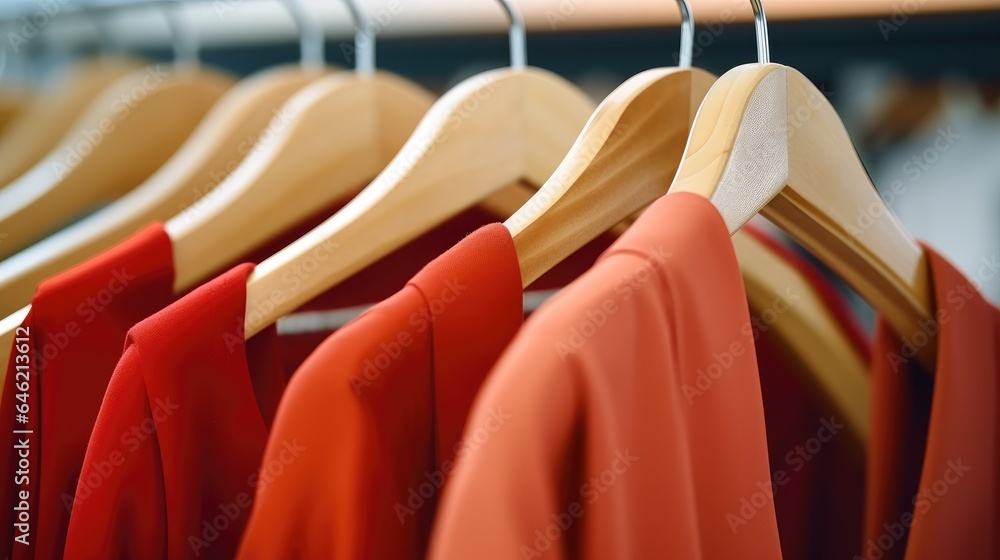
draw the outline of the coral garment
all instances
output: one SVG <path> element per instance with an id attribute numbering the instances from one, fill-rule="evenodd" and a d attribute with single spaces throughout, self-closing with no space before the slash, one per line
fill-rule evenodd
<path id="1" fill-rule="evenodd" d="M 678 193 L 659 198 L 599 260 L 593 268 L 559 294 L 529 320 L 490 375 L 468 419 L 470 430 L 487 422 L 492 411 L 502 406 L 512 418 L 474 453 L 467 454 L 453 472 L 439 509 L 430 548 L 431 559 L 588 558 L 683 558 L 688 559 L 781 558 L 771 493 L 763 411 L 753 337 L 742 328 L 750 322 L 739 266 L 724 221 L 710 202 L 694 194 Z M 743 498 L 751 505 L 743 518 L 740 511 Z"/>
<path id="2" fill-rule="evenodd" d="M 16 429 L 30 429 L 33 434 L 18 434 L 4 448 L 0 466 L 0 504 L 4 504 L 0 519 L 0 556 L 17 559 L 61 557 L 71 506 L 86 448 L 109 378 L 118 360 L 128 328 L 173 301 L 173 268 L 170 241 L 160 224 L 149 227 L 117 247 L 40 285 L 33 299 L 32 310 L 21 326 L 29 330 L 31 343 L 12 354 L 0 408 L 0 417 L 5 435 Z M 15 382 L 20 382 L 15 367 L 19 354 L 27 356 L 30 363 L 28 424 L 15 424 L 15 406 L 21 404 Z M 18 456 L 14 445 L 18 440 L 29 445 L 29 474 L 14 485 Z M 29 493 L 26 507 L 30 515 L 27 526 L 14 527 L 14 499 L 22 491 Z M 103 477 L 91 481 L 98 486 Z"/>
<path id="3" fill-rule="evenodd" d="M 865 540 L 853 557 L 871 560 L 928 560 L 944 558 L 993 559 L 1000 557 L 1000 420 L 997 413 L 1000 397 L 1000 311 L 981 297 L 976 284 L 965 278 L 954 266 L 931 249 L 926 247 L 937 308 L 935 319 L 921 326 L 921 330 L 899 339 L 883 321 L 878 324 L 873 354 L 872 428 L 868 464 L 868 493 Z M 938 353 L 933 376 L 928 375 L 914 359 L 913 347 L 923 345 L 938 330 Z"/>
<path id="4" fill-rule="evenodd" d="M 258 488 L 255 506 L 238 557 L 244 560 L 280 558 L 422 558 L 441 487 L 457 455 L 473 453 L 480 444 L 478 436 L 460 439 L 468 410 L 483 379 L 522 323 L 522 294 L 520 270 L 510 233 L 499 223 L 482 228 L 427 266 L 403 289 L 327 339 L 297 372 L 282 399 L 262 467 L 280 460 L 285 441 L 294 440 L 307 449 L 273 483 Z M 487 435 L 513 421 L 502 404 L 489 411 L 477 427 Z"/>

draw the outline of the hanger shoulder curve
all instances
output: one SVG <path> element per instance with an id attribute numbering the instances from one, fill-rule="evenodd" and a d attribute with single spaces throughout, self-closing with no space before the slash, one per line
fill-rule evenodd
<path id="1" fill-rule="evenodd" d="M 130 58 L 102 58 L 81 63 L 60 79 L 52 92 L 42 92 L 21 112 L 13 119 L 0 135 L 0 188 L 11 183 L 45 157 L 69 131 L 76 120 L 99 93 L 117 80 L 143 67 L 142 61 Z"/>
<path id="2" fill-rule="evenodd" d="M 359 76 L 352 72 L 338 72 L 316 80 L 295 95 L 284 105 L 270 126 L 274 133 L 258 143 L 235 171 L 199 203 L 167 222 L 166 229 L 174 244 L 175 289 L 183 291 L 209 274 L 352 192 L 361 184 L 378 174 L 432 104 L 432 96 L 417 85 L 389 74 L 379 73 L 369 76 Z"/>
<path id="3" fill-rule="evenodd" d="M 522 69 L 501 69 L 474 76 L 454 87 L 434 105 L 399 152 L 371 184 L 349 204 L 311 232 L 257 267 L 248 281 L 248 310 L 245 336 L 249 338 L 284 315 L 412 239 L 458 213 L 485 200 L 503 188 L 523 181 L 540 186 L 553 172 L 593 110 L 593 103 L 576 87 L 552 73 L 531 67 Z M 284 273 L 308 261 L 319 269 L 289 291 L 282 281 Z M 316 263 L 315 251 L 335 249 L 337 258 Z"/>
<path id="4" fill-rule="evenodd" d="M 603 101 L 556 170 L 531 200 L 505 222 L 513 237 L 519 258 L 524 286 L 528 285 L 589 241 L 599 236 L 620 221 L 665 193 L 683 152 L 694 111 L 715 80 L 709 72 L 694 68 L 660 68 L 643 72 L 625 82 Z"/>
<path id="5" fill-rule="evenodd" d="M 214 102 L 232 85 L 232 77 L 207 70 L 165 71 L 156 66 L 149 66 L 117 81 L 93 101 L 86 112 L 56 148 L 24 175 L 0 192 L 0 229 L 8 236 L 0 247 L 0 259 L 24 248 L 92 207 L 112 200 L 138 185 L 164 163 L 189 135 Z"/>
<path id="6" fill-rule="evenodd" d="M 245 79 L 228 91 L 213 107 L 191 135 L 171 158 L 142 184 L 95 213 L 51 235 L 0 263 L 0 292 L 5 295 L 0 311 L 3 315 L 30 301 L 38 284 L 44 280 L 94 256 L 126 238 L 151 222 L 166 220 L 205 196 L 246 156 L 256 139 L 265 134 L 272 116 L 292 94 L 320 76 L 322 71 L 307 71 L 297 65 L 272 69 Z"/>
<path id="7" fill-rule="evenodd" d="M 909 337 L 934 317 L 929 274 L 922 249 L 888 209 L 872 183 L 838 115 L 822 93 L 805 76 L 791 68 L 775 64 L 761 65 L 747 64 L 723 75 L 707 96 L 694 123 L 689 143 L 671 191 L 695 192 L 713 201 L 733 233 L 759 212 L 786 231 L 840 275 L 884 315 L 895 331 Z M 933 365 L 933 343 L 920 348 L 921 361 Z"/>

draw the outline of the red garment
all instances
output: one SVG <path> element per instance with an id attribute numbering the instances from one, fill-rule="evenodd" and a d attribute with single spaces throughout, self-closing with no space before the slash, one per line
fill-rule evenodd
<path id="1" fill-rule="evenodd" d="M 475 439 L 459 440 L 467 413 L 481 382 L 522 322 L 522 295 L 520 271 L 511 235 L 498 223 L 479 230 L 426 267 L 403 290 L 373 308 L 324 342 L 296 373 L 281 404 L 262 467 L 281 462 L 285 441 L 296 440 L 308 450 L 288 465 L 283 475 L 258 490 L 254 509 L 238 558 L 423 558 L 441 484 L 449 472 L 455 456 L 470 452 L 477 446 Z M 503 406 L 492 410 L 484 426 L 501 426 L 508 420 Z"/>
<path id="2" fill-rule="evenodd" d="M 254 267 L 243 264 L 130 329 L 124 353 L 110 383 L 86 453 L 82 481 L 106 471 L 98 488 L 78 487 L 65 548 L 66 559 L 223 557 L 234 550 L 241 533 L 240 517 L 251 501 L 256 472 L 269 424 L 286 380 L 276 363 L 274 327 L 266 330 L 245 345 L 241 336 L 246 298 L 246 278 Z M 172 523 L 158 523 L 162 511 Z M 220 471 L 235 476 L 216 476 Z"/>
<path id="3" fill-rule="evenodd" d="M 584 558 L 682 558 L 686 559 L 781 558 L 770 488 L 764 419 L 753 339 L 743 328 L 750 321 L 740 272 L 726 226 L 712 203 L 694 194 L 676 192 L 657 200 L 591 269 L 533 315 L 494 368 L 471 412 L 465 437 L 472 437 L 501 406 L 511 418 L 474 451 L 463 456 L 444 492 L 431 540 L 430 559 Z"/>
<path id="4" fill-rule="evenodd" d="M 61 558 L 71 504 L 86 447 L 107 384 L 118 358 L 128 328 L 173 300 L 173 273 L 170 241 L 160 224 L 155 224 L 115 248 L 62 275 L 42 283 L 33 299 L 32 310 L 21 326 L 30 330 L 30 372 L 28 425 L 15 424 L 15 406 L 20 404 L 15 365 L 19 352 L 12 353 L 0 410 L 5 435 L 16 429 L 31 429 L 34 434 L 15 434 L 0 458 L 0 502 L 3 506 L 0 539 L 4 558 Z M 29 546 L 14 542 L 14 516 L 15 498 L 20 491 L 28 492 Z M 18 456 L 13 444 L 27 439 L 30 465 L 23 485 L 14 485 Z"/>
<path id="5" fill-rule="evenodd" d="M 1000 403 L 1000 312 L 980 295 L 975 286 L 934 250 L 926 247 L 937 309 L 934 319 L 900 340 L 884 322 L 879 321 L 873 355 L 872 428 L 869 455 L 865 541 L 854 558 L 924 560 L 947 558 L 978 559 L 1000 558 L 1000 422 L 997 410 Z M 937 361 L 932 378 L 914 359 L 914 348 L 926 344 L 937 333 Z"/>

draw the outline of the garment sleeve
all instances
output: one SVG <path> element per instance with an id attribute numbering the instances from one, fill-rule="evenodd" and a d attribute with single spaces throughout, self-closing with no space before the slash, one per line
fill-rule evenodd
<path id="1" fill-rule="evenodd" d="M 156 434 L 157 419 L 149 405 L 137 348 L 129 343 L 111 379 L 88 447 L 72 507 L 64 559 L 154 559 L 166 557 L 166 508 L 160 452 Z"/>

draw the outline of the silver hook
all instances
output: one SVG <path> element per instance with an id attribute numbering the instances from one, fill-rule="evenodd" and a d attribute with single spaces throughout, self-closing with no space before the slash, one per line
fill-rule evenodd
<path id="1" fill-rule="evenodd" d="M 173 5 L 163 7 L 163 13 L 173 38 L 173 43 L 175 62 L 179 67 L 197 68 L 200 64 L 199 56 L 200 46 L 196 35 L 184 19 L 182 0 L 176 0 Z"/>
<path id="2" fill-rule="evenodd" d="M 681 14 L 681 42 L 679 58 L 679 67 L 684 68 L 688 68 L 692 66 L 693 54 L 694 22 L 691 9 L 688 0 L 676 0 Z"/>
<path id="3" fill-rule="evenodd" d="M 350 12 L 355 25 L 355 36 L 354 41 L 356 62 L 355 65 L 356 72 L 361 75 L 371 75 L 375 70 L 375 32 L 374 29 L 369 37 L 365 30 L 367 23 L 362 12 L 359 8 L 355 0 L 344 0 L 344 1 Z"/>
<path id="4" fill-rule="evenodd" d="M 526 33 L 524 20 L 521 14 L 511 0 L 499 0 L 507 14 L 510 21 L 509 33 L 510 49 L 510 64 L 513 69 L 521 69 L 525 67 L 526 63 Z"/>
<path id="5" fill-rule="evenodd" d="M 325 39 L 323 30 L 317 19 L 309 16 L 306 12 L 300 0 L 285 0 L 284 4 L 290 13 L 299 31 L 300 37 L 301 65 L 306 68 L 319 68 L 325 64 Z"/>
<path id="6" fill-rule="evenodd" d="M 769 42 L 766 18 L 761 0 L 751 0 L 751 5 L 753 9 L 755 24 L 757 45 L 758 57 L 759 64 L 770 64 Z"/>

